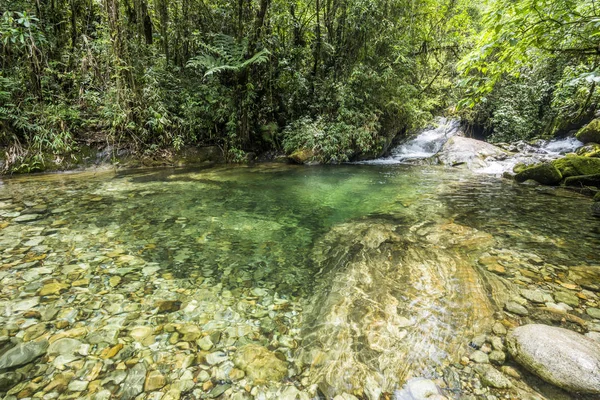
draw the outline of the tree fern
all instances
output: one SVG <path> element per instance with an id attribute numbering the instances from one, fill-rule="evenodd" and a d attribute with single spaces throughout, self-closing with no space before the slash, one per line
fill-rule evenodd
<path id="1" fill-rule="evenodd" d="M 213 44 L 201 43 L 203 50 L 203 54 L 193 58 L 188 61 L 187 66 L 190 68 L 205 70 L 204 76 L 207 77 L 214 74 L 218 74 L 227 71 L 239 72 L 252 65 L 264 63 L 268 61 L 268 57 L 270 53 L 267 49 L 263 49 L 248 58 L 246 56 L 248 49 L 248 43 L 247 38 L 238 43 L 233 37 L 223 34 L 218 34 L 213 37 Z"/>

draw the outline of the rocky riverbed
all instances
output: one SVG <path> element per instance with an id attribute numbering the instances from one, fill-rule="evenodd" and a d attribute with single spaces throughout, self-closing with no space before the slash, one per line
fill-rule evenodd
<path id="1" fill-rule="evenodd" d="M 352 167 L 350 175 L 306 175 L 306 169 L 263 166 L 252 169 L 210 169 L 202 171 L 151 171 L 120 175 L 43 176 L 5 182 L 0 190 L 0 396 L 6 399 L 42 398 L 47 399 L 308 399 L 320 396 L 338 400 L 391 398 L 404 399 L 573 399 L 586 397 L 549 384 L 518 362 L 519 354 L 509 352 L 507 337 L 513 329 L 535 323 L 566 328 L 591 342 L 600 340 L 600 268 L 594 254 L 576 243 L 595 245 L 597 236 L 554 237 L 567 222 L 556 218 L 545 237 L 538 234 L 550 221 L 523 229 L 508 208 L 504 213 L 506 220 L 487 228 L 462 214 L 461 201 L 469 189 L 453 176 L 442 178 L 438 169 L 415 173 Z M 558 207 L 562 199 L 549 196 L 541 199 L 547 207 Z M 507 239 L 532 246 L 509 248 Z M 570 218 L 586 218 L 574 209 Z M 519 187 L 515 195 L 528 195 Z"/>

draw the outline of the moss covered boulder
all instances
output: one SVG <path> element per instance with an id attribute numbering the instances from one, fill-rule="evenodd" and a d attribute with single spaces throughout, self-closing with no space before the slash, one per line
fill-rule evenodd
<path id="1" fill-rule="evenodd" d="M 560 172 L 564 178 L 574 176 L 589 175 L 600 174 L 600 158 L 595 158 L 580 156 L 569 156 L 553 161 L 552 163 Z"/>
<path id="2" fill-rule="evenodd" d="M 542 163 L 526 168 L 522 170 L 514 177 L 517 182 L 524 182 L 528 180 L 533 180 L 541 184 L 548 185 L 555 185 L 559 183 L 562 179 L 562 175 L 560 171 L 551 163 Z"/>
<path id="3" fill-rule="evenodd" d="M 577 155 L 587 157 L 591 157 L 600 158 L 600 144 L 596 143 L 588 143 L 588 144 L 582 147 L 577 150 Z"/>
<path id="4" fill-rule="evenodd" d="M 289 159 L 296 163 L 301 164 L 303 164 L 314 161 L 315 157 L 315 153 L 313 150 L 307 149 L 301 149 L 294 152 L 290 155 L 289 154 Z"/>
<path id="5" fill-rule="evenodd" d="M 579 130 L 576 135 L 577 139 L 584 143 L 600 143 L 600 119 L 594 119 L 593 121 Z"/>

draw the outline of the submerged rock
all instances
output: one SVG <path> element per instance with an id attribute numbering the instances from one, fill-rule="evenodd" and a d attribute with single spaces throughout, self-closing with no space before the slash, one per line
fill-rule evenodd
<path id="1" fill-rule="evenodd" d="M 46 353 L 46 349 L 48 348 L 48 342 L 44 340 L 45 341 L 35 342 L 20 343 L 9 350 L 0 357 L 0 370 L 21 366 L 29 363 Z"/>
<path id="2" fill-rule="evenodd" d="M 316 247 L 315 258 L 322 268 L 322 274 L 318 278 L 319 285 L 308 307 L 303 344 L 299 357 L 301 363 L 309 367 L 309 377 L 328 398 L 343 392 L 378 400 L 382 392 L 391 392 L 409 376 L 423 375 L 441 364 L 460 360 L 467 339 L 491 326 L 493 309 L 479 275 L 473 266 L 478 250 L 492 243 L 490 235 L 456 224 L 432 225 L 421 224 L 411 227 L 401 227 L 385 222 L 371 221 L 343 224 L 332 229 Z M 496 279 L 494 274 L 489 274 L 488 280 Z"/>
<path id="3" fill-rule="evenodd" d="M 579 393 L 600 394 L 600 344 L 578 333 L 566 329 L 538 324 L 531 324 L 515 328 L 507 337 L 507 347 L 513 358 L 527 369 L 547 382 L 566 390 Z"/>
<path id="4" fill-rule="evenodd" d="M 407 382 L 405 386 L 399 391 L 394 394 L 394 400 L 418 400 L 437 399 L 444 398 L 435 383 L 431 380 L 423 378 L 413 378 Z"/>
<path id="5" fill-rule="evenodd" d="M 488 162 L 484 161 L 488 158 L 504 158 L 508 155 L 504 150 L 489 143 L 473 139 L 457 136 L 453 136 L 444 145 L 441 150 L 436 156 L 439 162 L 445 165 L 454 166 L 464 165 L 471 169 L 483 168 L 488 166 Z"/>
<path id="6" fill-rule="evenodd" d="M 562 176 L 560 171 L 553 164 L 549 163 L 542 163 L 526 168 L 522 170 L 516 174 L 515 179 L 518 182 L 524 182 L 531 179 L 541 184 L 548 185 L 556 185 L 562 180 Z"/>
<path id="7" fill-rule="evenodd" d="M 595 119 L 579 130 L 576 135 L 577 139 L 584 143 L 600 143 L 600 119 Z"/>
<path id="8" fill-rule="evenodd" d="M 256 383 L 272 381 L 281 381 L 287 374 L 287 367 L 285 362 L 281 360 L 272 352 L 263 346 L 252 344 L 248 344 L 239 349 L 234 360 L 235 365 L 244 371 L 247 377 Z"/>

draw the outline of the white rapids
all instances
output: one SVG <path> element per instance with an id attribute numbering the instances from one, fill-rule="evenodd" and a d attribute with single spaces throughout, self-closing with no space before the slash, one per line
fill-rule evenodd
<path id="1" fill-rule="evenodd" d="M 434 126 L 423 131 L 413 138 L 401 144 L 392 150 L 389 156 L 373 160 L 360 162 L 363 164 L 373 164 L 384 165 L 410 163 L 411 161 L 426 159 L 431 157 L 438 153 L 449 138 L 461 134 L 460 123 L 458 120 L 440 117 L 436 119 Z"/>
<path id="2" fill-rule="evenodd" d="M 521 141 L 515 143 L 498 145 L 507 152 L 501 157 L 481 157 L 483 160 L 470 169 L 477 173 L 495 175 L 500 175 L 507 171 L 512 171 L 516 164 L 521 163 L 528 165 L 554 160 L 575 151 L 584 145 L 574 137 L 568 137 L 549 141 L 539 140 L 531 144 Z M 391 151 L 389 156 L 383 157 L 378 159 L 360 162 L 360 164 L 383 165 L 416 163 L 422 160 L 433 159 L 434 163 L 439 161 L 435 156 L 442 150 L 449 139 L 455 136 L 464 136 L 459 120 L 439 117 L 435 121 L 434 125 L 396 147 Z"/>

